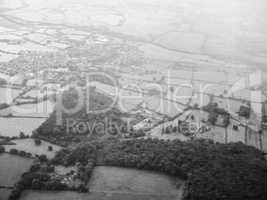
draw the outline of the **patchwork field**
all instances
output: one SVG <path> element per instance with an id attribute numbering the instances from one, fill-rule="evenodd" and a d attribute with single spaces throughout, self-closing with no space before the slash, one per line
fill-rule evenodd
<path id="1" fill-rule="evenodd" d="M 174 196 L 178 197 L 181 193 L 181 187 L 183 182 L 178 179 L 161 174 L 152 172 L 144 171 L 133 169 L 129 169 L 114 167 L 95 167 L 91 180 L 89 184 L 90 191 L 95 192 L 119 193 L 130 194 L 150 195 L 169 196 Z"/>
<path id="2" fill-rule="evenodd" d="M 29 190 L 24 192 L 19 200 L 72 200 L 76 199 L 83 200 L 137 200 L 177 200 L 181 199 L 181 197 L 183 182 L 178 179 L 161 174 L 151 172 L 132 169 L 128 169 L 115 167 L 96 167 L 94 170 L 93 175 L 89 184 L 90 192 L 88 193 L 64 192 L 38 191 Z"/>

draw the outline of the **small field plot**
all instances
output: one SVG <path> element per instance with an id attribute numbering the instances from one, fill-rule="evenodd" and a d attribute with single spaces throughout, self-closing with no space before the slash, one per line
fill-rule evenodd
<path id="1" fill-rule="evenodd" d="M 72 171 L 76 171 L 77 173 L 77 168 L 78 167 L 74 166 L 67 167 L 59 165 L 57 166 L 55 166 L 55 171 L 57 174 L 64 175 L 71 172 Z"/>
<path id="2" fill-rule="evenodd" d="M 182 191 L 181 187 L 183 182 L 181 180 L 162 174 L 153 172 L 131 169 L 122 168 L 114 167 L 96 167 L 94 170 L 93 175 L 89 184 L 90 191 L 95 192 L 118 193 L 140 195 L 172 196 L 176 196 L 177 199 Z"/>
<path id="3" fill-rule="evenodd" d="M 9 103 L 21 93 L 21 90 L 17 89 L 7 88 L 0 88 L 0 103 Z M 0 77 L 4 79 L 7 78 L 8 80 L 8 76 L 4 75 L 5 74 L 0 73 Z"/>
<path id="4" fill-rule="evenodd" d="M 46 119 L 46 118 L 15 118 L 2 117 L 4 118 L 0 118 L 0 136 L 9 136 L 7 137 L 19 136 L 20 132 L 24 132 L 27 136 L 28 135 L 32 134 L 32 130 L 33 131 L 39 127 Z"/>
<path id="5" fill-rule="evenodd" d="M 0 200 L 8 200 L 8 198 L 11 192 L 11 189 L 0 188 Z"/>
<path id="6" fill-rule="evenodd" d="M 27 172 L 32 164 L 33 160 L 33 159 L 19 157 L 19 156 L 12 155 L 5 153 L 4 154 L 0 154 L 0 186 L 12 186 L 20 180 L 21 175 L 25 172 Z"/>
<path id="7" fill-rule="evenodd" d="M 21 139 L 13 140 L 11 141 L 17 145 L 5 145 L 6 152 L 13 148 L 22 151 L 24 151 L 33 155 L 39 155 L 43 154 L 47 156 L 50 159 L 54 157 L 56 152 L 57 151 L 61 149 L 61 147 L 50 143 L 42 140 L 40 145 L 36 145 L 34 141 L 34 139 L 29 138 L 27 139 Z M 49 151 L 48 148 L 50 146 L 52 147 L 52 151 Z"/>

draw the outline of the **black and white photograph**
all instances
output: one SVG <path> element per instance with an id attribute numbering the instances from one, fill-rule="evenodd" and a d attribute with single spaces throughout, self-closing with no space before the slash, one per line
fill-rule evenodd
<path id="1" fill-rule="evenodd" d="M 0 200 L 267 200 L 267 0 L 0 0 Z"/>

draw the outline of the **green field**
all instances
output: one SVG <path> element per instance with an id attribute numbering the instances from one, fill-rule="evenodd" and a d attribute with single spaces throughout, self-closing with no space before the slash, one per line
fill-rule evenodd
<path id="1" fill-rule="evenodd" d="M 24 192 L 23 193 L 20 199 L 21 200 L 180 200 L 176 198 L 178 197 L 172 196 L 165 196 L 153 195 L 137 194 L 117 193 L 93 192 L 89 193 L 64 192 L 39 191 L 38 191 L 29 190 Z"/>
<path id="2" fill-rule="evenodd" d="M 95 167 L 89 186 L 90 191 L 95 192 L 121 193 L 134 194 L 145 194 L 162 195 L 166 195 L 179 196 L 182 190 L 178 188 L 181 188 L 183 182 L 177 178 L 171 177 L 163 174 L 147 171 L 132 169 L 113 167 L 101 167 Z"/>
<path id="3" fill-rule="evenodd" d="M 34 141 L 33 139 L 30 138 L 26 139 L 21 139 L 13 140 L 11 141 L 17 144 L 15 145 L 5 145 L 6 152 L 13 148 L 22 151 L 24 151 L 33 155 L 37 154 L 38 155 L 44 154 L 49 158 L 53 158 L 55 154 L 55 152 L 61 149 L 61 147 L 50 143 L 45 141 L 42 141 L 41 145 L 37 146 Z M 53 151 L 48 151 L 48 146 L 52 146 L 53 147 Z"/>
<path id="4" fill-rule="evenodd" d="M 31 165 L 32 165 L 33 159 L 19 157 L 19 156 L 12 155 L 5 153 L 4 154 L 0 154 L 0 186 L 12 186 L 20 180 L 21 175 L 25 172 L 27 172 Z"/>
<path id="5" fill-rule="evenodd" d="M 38 191 L 28 190 L 23 192 L 20 200 L 79 200 L 140 200 L 177 200 L 181 199 L 182 190 L 183 182 L 176 178 L 170 177 L 163 174 L 158 173 L 139 170 L 114 167 L 96 167 L 94 170 L 93 175 L 89 184 L 90 192 L 88 193 L 64 192 Z"/>
<path id="6" fill-rule="evenodd" d="M 0 191 L 0 200 L 8 200 L 8 197 L 11 191 L 11 189 L 7 189 L 1 188 Z"/>

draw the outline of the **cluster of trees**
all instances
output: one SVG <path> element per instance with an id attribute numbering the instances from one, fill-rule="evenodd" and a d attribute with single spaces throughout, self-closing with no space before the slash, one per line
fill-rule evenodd
<path id="1" fill-rule="evenodd" d="M 179 128 L 177 126 L 173 126 L 171 125 L 165 128 L 162 128 L 161 133 L 163 134 L 167 133 L 166 134 L 174 133 L 172 132 L 177 132 Z"/>
<path id="2" fill-rule="evenodd" d="M 188 179 L 183 199 L 186 200 L 205 200 L 209 199 L 218 200 L 263 200 L 267 198 L 267 190 L 266 192 L 267 184 L 267 166 L 266 161 L 250 158 L 249 160 L 245 160 L 242 158 L 231 158 L 227 157 L 225 158 L 220 158 L 206 166 L 198 169 L 191 174 Z"/>
<path id="3" fill-rule="evenodd" d="M 56 125 L 56 112 L 54 111 L 50 116 L 36 131 L 32 137 L 40 138 L 45 137 L 46 139 L 52 137 L 51 138 L 57 138 L 57 140 L 61 141 L 73 142 L 71 141 L 80 136 L 87 136 L 92 135 L 101 137 L 105 134 L 114 135 L 124 134 L 130 131 L 128 126 L 126 122 L 120 119 L 124 116 L 120 111 L 115 108 L 113 108 L 108 111 L 104 113 L 92 114 L 94 113 L 86 113 L 86 109 L 81 110 L 83 111 L 69 116 L 63 115 L 63 122 L 61 126 Z M 79 124 L 82 123 L 86 125 L 85 130 L 79 132 Z M 71 124 L 66 120 L 72 120 L 73 124 L 69 125 Z"/>
<path id="4" fill-rule="evenodd" d="M 52 163 L 56 165 L 72 166 L 76 164 L 76 163 L 80 163 L 83 165 L 87 165 L 90 159 L 91 160 L 95 160 L 96 158 L 96 146 L 88 142 L 84 143 L 80 143 L 74 148 L 68 148 L 62 149 L 56 153 L 55 157 L 51 160 Z"/>
<path id="5" fill-rule="evenodd" d="M 23 174 L 19 182 L 15 186 L 12 191 L 9 197 L 9 200 L 18 200 L 22 192 L 27 189 L 40 190 L 57 190 L 61 191 L 64 190 L 68 190 L 82 192 L 88 192 L 88 188 L 86 186 L 92 173 L 93 168 L 95 164 L 95 157 L 93 157 L 92 152 L 96 153 L 90 147 L 83 145 L 85 146 L 75 148 L 73 151 L 67 150 L 62 150 L 57 154 L 56 158 L 65 157 L 58 160 L 55 159 L 51 161 L 47 159 L 46 155 L 41 155 L 38 157 L 39 161 L 34 163 L 31 167 L 29 171 Z M 83 182 L 77 186 L 73 186 L 61 181 L 65 176 L 69 176 L 70 174 L 63 176 L 56 176 L 55 169 L 55 163 L 62 164 L 69 166 L 76 162 L 81 162 L 78 166 L 78 170 L 77 177 Z"/>
<path id="6" fill-rule="evenodd" d="M 10 105 L 6 103 L 1 103 L 0 106 L 0 110 L 2 110 L 9 107 Z"/>
<path id="7" fill-rule="evenodd" d="M 15 185 L 9 197 L 9 200 L 15 200 L 19 199 L 22 192 L 27 189 L 42 189 L 50 187 L 49 184 L 50 177 L 49 173 L 54 171 L 54 170 L 53 166 L 48 165 L 42 166 L 42 172 L 40 171 L 41 169 L 41 163 L 43 163 L 47 161 L 47 158 L 45 161 L 42 159 L 40 159 L 40 162 L 36 163 L 33 164 L 30 168 L 30 170 L 22 175 L 20 181 L 17 183 Z M 54 186 L 57 187 L 57 186 L 58 185 Z"/>
<path id="8" fill-rule="evenodd" d="M 154 139 L 146 139 L 148 140 L 138 139 L 140 140 L 120 141 L 111 141 L 104 145 L 104 163 L 108 165 L 124 167 L 131 167 L 140 169 L 160 171 L 172 175 L 178 176 L 187 180 L 184 196 L 184 200 L 207 199 L 226 200 L 250 199 L 248 200 L 258 199 L 265 200 L 267 194 L 266 189 L 267 167 L 267 163 L 262 152 L 252 147 L 247 146 L 241 143 L 220 144 L 216 144 L 211 141 L 203 140 L 195 140 L 187 142 L 183 142 L 178 140 L 170 141 L 166 141 Z"/>
<path id="9" fill-rule="evenodd" d="M 216 102 L 212 102 L 202 107 L 203 110 L 209 113 L 208 120 L 212 125 L 215 125 L 217 123 L 218 117 L 219 115 L 223 117 L 223 123 L 221 124 L 223 127 L 227 127 L 229 125 L 230 121 L 230 115 L 227 111 L 222 108 L 219 108 L 217 103 Z"/>
<path id="10" fill-rule="evenodd" d="M 30 137 L 30 136 L 25 134 L 25 133 L 21 131 L 19 135 L 19 139 L 25 139 Z"/>
<path id="11" fill-rule="evenodd" d="M 31 153 L 23 151 L 24 150 L 18 150 L 13 148 L 9 150 L 9 152 L 11 155 L 15 155 L 28 158 L 32 158 L 34 156 Z M 39 155 L 36 154 L 35 157 L 41 162 L 48 162 L 48 160 L 47 156 L 43 154 Z"/>
<path id="12" fill-rule="evenodd" d="M 13 155 L 17 155 L 23 157 L 31 158 L 32 156 L 32 154 L 24 151 L 22 150 L 18 150 L 13 148 L 9 150 L 9 153 Z"/>
<path id="13" fill-rule="evenodd" d="M 9 197 L 9 200 L 18 200 L 21 194 L 25 189 L 44 190 L 67 190 L 69 189 L 67 185 L 62 183 L 61 183 L 60 179 L 52 179 L 49 173 L 43 172 L 39 172 L 37 168 L 33 168 L 37 171 L 32 171 L 24 173 L 22 176 L 20 181 L 16 184 Z"/>
<path id="14" fill-rule="evenodd" d="M 35 139 L 34 140 L 35 145 L 40 146 L 42 142 L 40 139 L 37 138 Z"/>
<path id="15" fill-rule="evenodd" d="M 5 151 L 5 150 L 4 146 L 1 146 L 0 144 L 0 153 L 4 153 Z"/>
<path id="16" fill-rule="evenodd" d="M 60 134 L 51 135 L 43 136 L 45 135 L 40 135 L 37 133 L 32 136 L 41 140 L 47 141 L 51 143 L 59 146 L 66 147 L 71 144 L 73 143 L 75 144 L 85 140 L 87 137 L 88 136 L 70 135 L 64 134 L 66 135 Z M 49 148 L 48 150 L 50 151 Z"/>
<path id="17" fill-rule="evenodd" d="M 0 85 L 3 86 L 1 85 L 6 85 L 7 83 L 7 81 L 5 79 L 1 78 L 0 79 Z"/>
<path id="18" fill-rule="evenodd" d="M 86 185 L 89 181 L 91 177 L 93 170 L 93 169 L 95 165 L 95 160 L 91 158 L 92 159 L 89 159 L 86 165 L 84 165 L 80 164 L 78 167 L 78 178 Z"/>
<path id="19" fill-rule="evenodd" d="M 11 140 L 22 139 L 30 138 L 30 136 L 25 134 L 24 132 L 20 132 L 19 136 L 11 136 L 13 137 L 5 136 L 0 136 L 0 139 L 2 139 L 6 145 L 11 144 L 16 144 L 11 142 L 13 141 Z"/>
<path id="20" fill-rule="evenodd" d="M 48 147 L 48 151 L 53 151 L 53 148 L 50 144 Z"/>
<path id="21" fill-rule="evenodd" d="M 78 170 L 77 177 L 78 179 L 82 181 L 82 183 L 76 190 L 80 192 L 88 192 L 87 184 L 91 177 L 96 161 L 96 145 L 95 145 L 91 143 L 79 143 L 75 148 L 67 149 L 62 149 L 56 153 L 56 155 L 51 161 L 52 164 L 59 165 L 70 166 L 77 165 Z"/>
<path id="22" fill-rule="evenodd" d="M 96 110 L 100 110 L 108 108 L 112 102 L 112 99 L 104 95 L 94 91 L 89 90 L 91 91 L 89 98 L 90 103 L 89 105 L 85 104 L 83 106 L 80 110 L 75 113 L 71 114 L 66 113 L 62 109 L 62 125 L 60 126 L 56 125 L 57 117 L 56 111 L 54 111 L 46 121 L 37 129 L 33 135 L 33 137 L 38 138 L 44 138 L 48 141 L 65 146 L 69 146 L 67 144 L 80 142 L 78 137 L 86 136 L 90 135 L 103 136 L 103 134 L 117 135 L 122 134 L 128 132 L 128 127 L 126 122 L 122 120 L 123 114 L 117 108 L 113 108 L 104 113 L 100 113 L 96 114 L 92 112 L 88 113 L 86 112 L 88 108 L 85 106 L 89 106 L 90 111 Z M 78 96 L 74 90 L 64 91 L 62 99 L 65 108 L 73 108 L 76 104 L 78 100 Z M 78 127 L 79 122 L 85 123 L 87 127 L 85 131 L 79 132 Z M 71 118 L 75 123 L 70 126 L 68 122 Z M 56 109 L 60 109 L 60 105 L 58 105 Z"/>
<path id="23" fill-rule="evenodd" d="M 250 113 L 251 111 L 250 106 L 242 106 L 244 105 L 240 106 L 239 113 L 238 111 L 239 116 L 240 116 L 244 117 L 248 119 L 250 117 Z"/>

